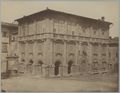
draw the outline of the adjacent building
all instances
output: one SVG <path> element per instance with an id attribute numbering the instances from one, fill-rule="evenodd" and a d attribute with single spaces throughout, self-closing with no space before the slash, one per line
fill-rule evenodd
<path id="1" fill-rule="evenodd" d="M 14 61 L 15 61 L 14 58 L 9 58 L 7 57 L 12 57 L 14 55 L 18 56 L 17 55 L 17 39 L 18 29 L 18 25 L 13 23 L 9 23 L 3 22 L 1 24 L 1 35 L 2 33 L 1 37 L 2 36 L 1 40 L 2 38 L 1 43 L 2 47 L 1 50 L 2 48 L 1 53 L 1 69 L 3 74 L 3 72 L 7 72 L 7 71 L 12 69 L 14 67 L 12 65 L 15 63 L 10 61 L 12 59 Z"/>
<path id="2" fill-rule="evenodd" d="M 117 37 L 113 37 L 115 38 L 110 38 L 109 41 L 109 68 L 110 72 L 115 73 L 113 72 L 118 72 L 118 68 L 119 64 L 118 65 L 119 61 L 119 38 Z"/>

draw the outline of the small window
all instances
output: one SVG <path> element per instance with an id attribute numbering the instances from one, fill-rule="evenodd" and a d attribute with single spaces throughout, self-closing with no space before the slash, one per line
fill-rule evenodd
<path id="1" fill-rule="evenodd" d="M 33 60 L 31 59 L 30 58 L 29 64 L 33 65 L 31 64 L 33 64 Z"/>
<path id="2" fill-rule="evenodd" d="M 93 68 L 94 70 L 98 70 L 98 62 L 93 62 Z"/>
<path id="3" fill-rule="evenodd" d="M 84 51 L 81 53 L 85 56 L 87 56 L 87 53 Z"/>
<path id="4" fill-rule="evenodd" d="M 59 22 L 62 24 L 65 22 L 62 20 Z"/>
<path id="5" fill-rule="evenodd" d="M 94 31 L 94 36 L 96 33 L 96 31 Z"/>
<path id="6" fill-rule="evenodd" d="M 54 28 L 53 31 L 53 33 L 56 33 L 56 28 Z"/>
<path id="7" fill-rule="evenodd" d="M 7 34 L 7 32 L 2 32 L 2 37 L 8 37 Z"/>
<path id="8" fill-rule="evenodd" d="M 30 51 L 29 55 L 33 55 L 32 51 L 31 53 Z"/>
<path id="9" fill-rule="evenodd" d="M 111 58 L 111 53 L 109 51 L 109 58 Z"/>
<path id="10" fill-rule="evenodd" d="M 92 54 L 95 56 L 98 56 L 98 54 L 96 53 Z"/>
<path id="11" fill-rule="evenodd" d="M 25 60 L 23 59 L 20 61 L 25 62 Z"/>
<path id="12" fill-rule="evenodd" d="M 41 67 L 43 63 L 40 59 L 38 62 L 39 67 L 40 65 Z"/>
<path id="13" fill-rule="evenodd" d="M 38 53 L 38 56 L 43 55 L 42 53 Z"/>
<path id="14" fill-rule="evenodd" d="M 103 62 L 102 63 L 102 69 L 105 70 L 106 69 L 106 65 L 107 65 L 105 61 Z"/>
<path id="15" fill-rule="evenodd" d="M 43 34 L 45 32 L 45 28 L 43 28 Z"/>
<path id="16" fill-rule="evenodd" d="M 83 31 L 85 34 L 86 31 L 84 27 Z"/>
<path id="17" fill-rule="evenodd" d="M 78 53 L 80 56 L 80 49 Z"/>
<path id="18" fill-rule="evenodd" d="M 11 41 L 15 41 L 15 37 L 13 36 L 11 40 Z"/>
<path id="19" fill-rule="evenodd" d="M 3 43 L 5 44 L 2 44 L 2 53 L 7 53 L 8 52 L 7 48 L 7 44 Z"/>
<path id="20" fill-rule="evenodd" d="M 103 52 L 102 56 L 106 56 L 105 52 L 104 54 Z"/>
<path id="21" fill-rule="evenodd" d="M 118 53 L 116 51 L 116 57 L 118 57 Z"/>
<path id="22" fill-rule="evenodd" d="M 74 36 L 74 31 L 72 31 L 72 36 Z"/>
<path id="23" fill-rule="evenodd" d="M 58 23 L 59 21 L 58 20 L 54 20 L 54 23 Z"/>
<path id="24" fill-rule="evenodd" d="M 102 35 L 104 35 L 104 31 L 102 31 Z"/>

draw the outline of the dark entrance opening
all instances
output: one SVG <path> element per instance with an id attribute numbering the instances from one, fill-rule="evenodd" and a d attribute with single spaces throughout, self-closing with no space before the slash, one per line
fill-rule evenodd
<path id="1" fill-rule="evenodd" d="M 28 64 L 27 65 L 27 71 L 28 73 L 32 73 L 32 68 L 33 60 L 30 60 Z"/>
<path id="2" fill-rule="evenodd" d="M 33 64 L 33 60 L 30 60 L 29 63 L 30 64 L 32 65 Z"/>
<path id="3" fill-rule="evenodd" d="M 55 67 L 54 72 L 55 70 L 54 74 L 57 75 L 59 74 L 59 69 L 61 62 L 60 61 L 56 61 L 55 63 Z"/>
<path id="4" fill-rule="evenodd" d="M 86 61 L 84 59 L 81 63 L 81 70 L 82 72 L 86 72 L 87 67 L 86 66 Z"/>
<path id="5" fill-rule="evenodd" d="M 43 63 L 40 59 L 38 62 L 39 67 L 40 65 L 41 67 Z"/>
<path id="6" fill-rule="evenodd" d="M 71 72 L 71 68 L 73 63 L 73 61 L 69 61 L 68 64 L 68 74 L 72 73 Z"/>
<path id="7" fill-rule="evenodd" d="M 37 66 L 38 69 L 37 69 L 40 74 L 42 74 L 42 68 L 43 62 L 40 60 L 39 59 Z"/>

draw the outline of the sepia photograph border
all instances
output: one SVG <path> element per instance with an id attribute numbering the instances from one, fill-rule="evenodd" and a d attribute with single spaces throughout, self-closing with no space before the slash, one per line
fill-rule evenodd
<path id="1" fill-rule="evenodd" d="M 37 2 L 38 1 L 47 2 L 50 1 L 48 2 L 57 1 L 55 2 L 59 1 L 57 2 L 62 1 L 67 1 L 67 2 L 71 1 L 78 2 L 91 1 L 92 2 L 93 1 L 104 2 L 108 1 L 107 2 L 111 1 L 116 2 L 118 2 L 119 8 L 119 17 L 118 21 L 119 19 L 119 24 L 118 33 L 120 33 L 120 0 L 1 0 L 0 3 L 0 25 L 2 21 L 2 14 L 1 16 L 2 11 L 1 13 L 2 9 L 1 10 L 2 6 L 2 2 L 11 1 L 15 1 L 15 2 L 19 1 L 17 2 L 21 1 L 25 2 L 23 1 L 29 1 L 27 2 L 32 1 L 36 1 Z M 2 37 L 0 32 L 0 42 L 2 42 L 1 39 L 2 41 Z M 1 52 L 2 48 L 1 50 L 2 47 L 0 43 L 0 53 L 2 53 Z M 0 60 L 0 70 L 1 68 L 1 59 Z M 119 79 L 120 77 L 120 68 L 119 69 Z M 79 92 L 82 93 L 90 93 L 90 92 Z M 62 93 L 60 92 L 54 92 L 55 93 Z M 119 84 L 120 84 L 120 80 L 118 80 Z M 118 90 L 119 93 L 120 89 L 119 87 Z M 45 93 L 50 93 L 51 92 L 44 92 Z M 62 92 L 64 93 L 70 93 L 68 92 Z M 26 92 L 20 92 L 23 93 L 28 93 Z M 111 92 L 112 93 L 116 93 L 118 92 Z M 73 93 L 77 93 L 75 92 L 70 92 Z M 98 92 L 94 92 L 95 93 L 100 93 Z M 1 54 L 0 54 L 0 58 L 1 58 Z M 1 84 L 0 85 L 0 89 L 1 88 Z M 15 93 L 17 92 L 13 92 L 11 93 Z M 0 79 L 0 83 L 2 82 L 1 81 Z M 0 78 L 1 78 L 1 76 L 0 74 Z M 44 93 L 42 92 L 40 92 L 40 93 Z M 0 30 L 1 32 L 1 27 Z M 120 67 L 120 63 L 119 66 Z M 120 85 L 117 86 L 119 86 L 120 87 Z M 34 91 L 33 93 L 35 93 Z M 110 11 L 110 10 L 109 9 L 109 11 Z M 118 36 L 119 38 L 119 35 Z M 120 49 L 120 46 L 119 47 Z M 119 51 L 120 53 L 120 50 Z M 119 57 L 120 59 L 120 56 Z M 1 70 L 0 72 L 1 73 Z M 9 93 L 9 92 L 8 91 L 8 93 Z M 54 93 L 52 92 L 51 93 Z M 91 93 L 94 93 L 92 92 Z M 103 93 L 104 93 L 104 92 L 103 91 Z"/>

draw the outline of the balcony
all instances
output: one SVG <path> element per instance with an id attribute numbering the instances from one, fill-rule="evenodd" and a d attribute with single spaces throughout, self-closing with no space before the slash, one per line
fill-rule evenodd
<path id="1" fill-rule="evenodd" d="M 24 36 L 18 37 L 18 41 L 22 41 L 33 40 L 35 39 L 35 36 L 33 35 L 27 35 L 29 36 Z"/>
<path id="2" fill-rule="evenodd" d="M 61 34 L 53 34 L 53 38 L 56 39 L 60 39 L 61 40 L 65 39 L 65 35 Z"/>

